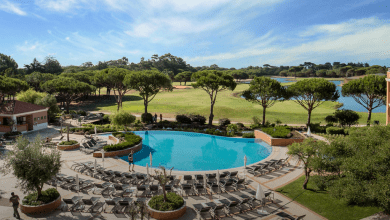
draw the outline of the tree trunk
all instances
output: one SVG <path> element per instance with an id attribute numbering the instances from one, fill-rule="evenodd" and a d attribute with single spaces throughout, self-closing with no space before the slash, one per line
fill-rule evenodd
<path id="1" fill-rule="evenodd" d="M 214 118 L 213 111 L 214 104 L 212 101 L 210 111 L 209 121 L 209 125 L 211 126 L 213 121 L 213 116 Z"/>
<path id="2" fill-rule="evenodd" d="M 147 114 L 148 113 L 147 110 L 148 106 L 148 102 L 147 101 L 148 97 L 147 96 L 145 100 L 144 98 L 144 106 L 145 110 L 144 113 Z"/>
<path id="3" fill-rule="evenodd" d="M 69 114 L 70 102 L 71 101 L 66 101 L 66 104 L 67 114 Z"/>
<path id="4" fill-rule="evenodd" d="M 99 86 L 99 98 L 100 96 L 100 90 L 101 88 Z"/>
<path id="5" fill-rule="evenodd" d="M 69 143 L 69 126 L 67 126 L 67 140 Z"/>
<path id="6" fill-rule="evenodd" d="M 168 201 L 167 200 L 165 188 L 165 186 L 162 186 L 164 198 L 164 202 Z"/>
<path id="7" fill-rule="evenodd" d="M 368 115 L 367 124 L 369 124 L 370 123 L 372 110 L 370 107 L 368 110 Z"/>
<path id="8" fill-rule="evenodd" d="M 37 199 L 39 199 L 42 193 L 42 188 L 41 188 L 38 186 L 36 186 L 37 192 Z"/>
<path id="9" fill-rule="evenodd" d="M 312 110 L 313 109 L 309 108 L 308 113 L 307 127 L 307 129 L 310 125 L 311 119 L 311 114 Z"/>
<path id="10" fill-rule="evenodd" d="M 307 190 L 305 189 L 307 189 L 307 185 L 309 180 L 310 174 L 311 171 L 309 170 L 308 172 L 307 168 L 304 168 L 305 174 L 305 180 L 303 184 L 303 189 Z"/>
<path id="11" fill-rule="evenodd" d="M 180 82 L 180 87 L 181 85 L 181 80 Z"/>
<path id="12" fill-rule="evenodd" d="M 263 106 L 263 119 L 262 124 L 264 127 L 265 123 L 265 117 L 266 111 L 266 107 Z"/>
<path id="13" fill-rule="evenodd" d="M 186 85 L 186 81 L 185 80 L 184 85 Z"/>

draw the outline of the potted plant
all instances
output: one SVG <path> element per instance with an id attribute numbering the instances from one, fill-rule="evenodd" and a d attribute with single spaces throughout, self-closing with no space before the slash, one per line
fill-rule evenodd
<path id="1" fill-rule="evenodd" d="M 54 189 L 43 191 L 42 190 L 44 183 L 49 181 L 60 171 L 61 165 L 61 155 L 59 151 L 55 149 L 44 148 L 44 141 L 42 141 L 40 135 L 38 135 L 33 142 L 29 143 L 27 139 L 23 137 L 18 138 L 12 148 L 7 154 L 4 159 L 4 163 L 0 169 L 0 173 L 7 174 L 11 173 L 17 178 L 18 182 L 17 186 L 25 193 L 31 193 L 22 200 L 24 202 L 20 206 L 22 212 L 31 214 L 51 211 L 58 207 L 61 203 L 61 198 L 58 192 Z"/>
<path id="2" fill-rule="evenodd" d="M 160 166 L 161 171 L 155 170 L 156 174 L 155 178 L 163 190 L 163 195 L 157 195 L 152 197 L 146 204 L 149 210 L 150 217 L 162 220 L 167 219 L 175 219 L 179 218 L 185 214 L 186 210 L 186 205 L 184 199 L 180 196 L 174 193 L 166 193 L 165 189 L 165 185 L 169 182 L 171 176 L 172 168 L 171 168 L 168 176 L 165 166 Z"/>

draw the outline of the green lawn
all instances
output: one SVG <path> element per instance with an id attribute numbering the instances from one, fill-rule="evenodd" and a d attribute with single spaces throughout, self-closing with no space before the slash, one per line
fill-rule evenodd
<path id="1" fill-rule="evenodd" d="M 276 190 L 277 191 L 294 200 L 300 203 L 306 207 L 330 220 L 337 220 L 341 219 L 346 220 L 356 220 L 364 218 L 370 216 L 383 210 L 377 207 L 371 207 L 349 206 L 343 201 L 332 197 L 325 191 L 315 191 L 313 186 L 309 180 L 308 186 L 308 190 L 303 190 L 302 187 L 303 181 L 304 183 L 305 175 L 295 181 L 287 185 Z"/>
<path id="2" fill-rule="evenodd" d="M 161 92 L 149 103 L 148 112 L 179 114 L 189 113 L 205 115 L 207 119 L 210 113 L 210 99 L 208 95 L 204 90 L 198 89 L 174 89 L 173 92 Z M 250 86 L 247 84 L 238 84 L 234 91 L 222 91 L 218 93 L 214 110 L 214 120 L 226 117 L 232 121 L 236 121 L 250 123 L 253 116 L 262 117 L 262 106 L 249 102 L 239 97 L 232 95 L 241 92 Z M 299 105 L 292 101 L 278 102 L 272 107 L 267 109 L 266 120 L 273 122 L 278 119 L 287 124 L 305 124 L 307 120 L 307 112 Z M 143 101 L 140 97 L 137 92 L 124 96 L 123 108 L 124 110 L 139 114 L 144 112 L 144 108 Z M 336 102 L 329 102 L 324 103 L 315 109 L 312 113 L 312 122 L 320 122 L 325 123 L 324 118 L 335 111 Z M 86 106 L 86 110 L 116 111 L 116 103 L 113 101 L 103 101 L 90 106 Z M 381 124 L 385 124 L 385 113 L 372 113 L 372 120 L 379 120 Z M 359 123 L 364 125 L 367 118 L 367 113 L 361 113 L 362 117 Z"/>

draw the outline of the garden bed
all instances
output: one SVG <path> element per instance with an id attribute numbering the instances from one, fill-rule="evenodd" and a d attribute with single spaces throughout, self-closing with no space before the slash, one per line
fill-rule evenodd
<path id="1" fill-rule="evenodd" d="M 142 148 L 142 140 L 140 143 L 136 145 L 122 150 L 114 151 L 105 152 L 104 156 L 107 157 L 111 157 L 118 156 L 127 155 L 131 153 L 132 150 L 134 153 L 140 151 Z M 102 157 L 102 153 L 101 151 L 97 151 L 93 153 L 93 157 L 100 158 Z"/>
<path id="2" fill-rule="evenodd" d="M 292 136 L 289 138 L 274 138 L 268 134 L 258 129 L 254 131 L 255 137 L 256 138 L 261 139 L 267 143 L 272 146 L 287 146 L 293 143 L 299 143 L 304 141 L 302 140 L 306 139 L 296 131 L 292 131 Z"/>
<path id="3" fill-rule="evenodd" d="M 57 149 L 60 150 L 69 150 L 78 149 L 80 147 L 80 143 L 76 142 L 78 141 L 70 140 L 72 141 L 67 142 L 69 141 L 63 141 L 57 145 Z"/>
<path id="4" fill-rule="evenodd" d="M 20 204 L 20 208 L 23 213 L 28 214 L 45 214 L 55 210 L 57 208 L 61 205 L 61 197 L 57 190 L 53 188 L 52 188 L 45 191 L 42 191 L 42 196 L 40 197 L 42 201 L 36 201 L 37 194 L 36 192 L 31 194 L 30 194 L 24 198 L 22 204 Z"/>
<path id="5" fill-rule="evenodd" d="M 173 193 L 169 193 L 167 194 L 167 198 L 171 204 L 163 206 L 160 206 L 160 209 L 165 210 L 167 211 L 165 211 L 156 210 L 155 207 L 157 207 L 159 202 L 161 205 L 163 200 L 163 195 L 156 196 L 147 201 L 146 204 L 150 212 L 150 217 L 161 220 L 164 220 L 177 219 L 183 216 L 186 212 L 186 203 L 183 198 L 177 195 L 173 195 Z M 178 209 L 170 210 L 169 211 L 169 207 L 173 207 Z M 150 203 L 155 203 L 153 204 L 148 204 Z"/>

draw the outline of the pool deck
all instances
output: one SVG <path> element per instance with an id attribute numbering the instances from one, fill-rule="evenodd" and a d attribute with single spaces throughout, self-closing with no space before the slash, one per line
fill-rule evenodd
<path id="1" fill-rule="evenodd" d="M 259 219 L 270 220 L 283 219 L 280 215 L 281 212 L 297 216 L 306 215 L 305 219 L 327 219 L 285 196 L 279 193 L 274 192 L 275 203 L 271 203 L 267 205 L 267 209 L 271 214 L 262 218 L 258 213 L 257 215 L 256 209 L 242 213 L 238 213 L 227 217 L 223 217 L 223 219 L 235 219 L 239 220 L 246 219 Z M 246 174 L 246 178 L 248 183 L 248 188 L 256 190 L 258 183 L 262 186 L 263 190 L 269 189 L 274 190 L 291 182 L 303 175 L 303 170 L 301 164 L 294 158 L 289 159 L 290 166 L 281 169 L 260 177 L 256 177 L 250 174 Z M 12 207 L 6 205 L 11 192 L 15 192 L 21 199 L 26 195 L 16 187 L 17 179 L 11 174 L 4 176 L 0 173 L 0 219 L 14 219 Z M 70 168 L 73 162 L 95 161 L 92 155 L 87 155 L 77 150 L 70 151 L 62 151 L 62 155 L 63 165 L 61 169 L 61 173 L 74 176 L 77 174 L 80 178 L 93 180 L 96 182 L 104 182 L 86 175 L 76 172 Z M 82 216 L 74 216 L 69 212 L 63 212 L 57 210 L 49 214 L 32 217 L 25 215 L 19 211 L 22 219 L 94 219 L 97 217 L 100 219 L 118 219 L 114 214 L 103 213 L 98 216 L 93 217 L 87 213 L 82 213 Z M 196 214 L 193 208 L 192 204 L 200 203 L 217 199 L 224 194 L 197 196 L 184 197 L 187 203 L 188 208 L 185 215 L 179 219 L 184 220 L 196 219 Z M 97 159 L 98 164 L 102 165 L 106 168 L 119 171 L 128 172 L 129 168 L 128 163 L 118 158 L 105 158 L 103 163 L 102 158 Z M 273 152 L 265 160 L 286 158 L 287 147 L 273 147 Z M 197 173 L 202 174 L 207 173 L 211 173 L 214 171 L 202 171 L 198 172 L 194 171 L 189 172 L 183 171 L 173 171 L 172 174 L 176 175 L 180 179 L 186 174 L 193 174 Z M 62 198 L 71 198 L 78 194 L 74 192 L 58 188 Z M 88 193 L 79 193 L 86 198 L 97 196 L 102 197 L 100 201 L 105 201 L 101 195 L 95 195 L 90 192 Z M 146 167 L 135 166 L 135 171 L 138 172 L 146 173 Z M 238 170 L 240 176 L 244 176 L 244 167 L 234 168 L 229 171 Z M 81 140 L 83 136 L 70 134 L 70 138 L 74 140 Z M 52 186 L 45 185 L 43 189 L 52 188 Z M 59 136 L 59 134 L 50 134 L 50 136 Z M 3 160 L 0 160 L 0 165 L 2 165 Z M 40 134 L 44 137 L 46 135 Z"/>

